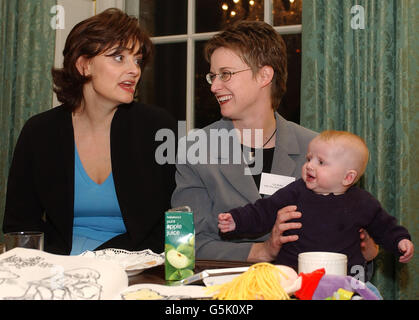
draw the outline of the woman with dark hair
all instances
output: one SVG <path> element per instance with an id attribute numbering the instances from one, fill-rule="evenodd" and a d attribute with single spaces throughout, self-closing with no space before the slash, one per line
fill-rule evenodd
<path id="1" fill-rule="evenodd" d="M 56 254 L 78 254 L 84 251 L 113 247 L 131 250 L 151 249 L 156 252 L 163 251 L 164 235 L 163 229 L 164 213 L 170 206 L 170 196 L 174 188 L 174 165 L 158 165 L 155 160 L 155 151 L 158 146 L 155 135 L 160 128 L 168 128 L 176 132 L 176 121 L 165 111 L 157 107 L 144 105 L 133 101 L 139 80 L 152 52 L 152 42 L 139 25 L 139 21 L 117 9 L 109 9 L 76 25 L 69 34 L 63 51 L 64 59 L 63 68 L 52 70 L 55 92 L 62 105 L 32 117 L 24 125 L 16 146 L 9 175 L 3 228 L 3 232 L 38 230 L 45 233 L 45 250 Z"/>

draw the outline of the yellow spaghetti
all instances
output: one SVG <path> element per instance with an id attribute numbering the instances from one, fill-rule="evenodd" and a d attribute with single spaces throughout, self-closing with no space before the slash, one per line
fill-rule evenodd
<path id="1" fill-rule="evenodd" d="M 221 285 L 215 285 L 208 288 L 211 292 L 216 292 L 213 296 L 214 299 L 225 300 L 290 300 L 289 296 L 282 287 L 280 283 L 282 277 L 289 279 L 280 269 L 269 263 L 258 263 L 249 267 L 249 269 L 239 276 L 235 277 L 232 281 Z"/>

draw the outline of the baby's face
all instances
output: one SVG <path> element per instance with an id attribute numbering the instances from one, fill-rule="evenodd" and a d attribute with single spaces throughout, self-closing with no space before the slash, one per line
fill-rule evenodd
<path id="1" fill-rule="evenodd" d="M 348 170 L 345 159 L 345 151 L 343 146 L 333 140 L 326 141 L 316 138 L 311 141 L 308 148 L 307 159 L 302 169 L 302 177 L 306 184 L 307 188 L 319 194 L 328 194 L 332 193 L 337 194 L 341 194 L 345 192 L 347 188 L 343 183 L 345 177 Z"/>

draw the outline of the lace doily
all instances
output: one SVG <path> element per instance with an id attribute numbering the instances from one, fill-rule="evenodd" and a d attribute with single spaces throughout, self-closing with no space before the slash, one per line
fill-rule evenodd
<path id="1" fill-rule="evenodd" d="M 149 249 L 140 251 L 129 251 L 121 249 L 110 248 L 96 251 L 86 251 L 79 255 L 82 256 L 106 260 L 110 260 L 118 263 L 122 267 L 123 267 L 129 276 L 141 273 L 143 270 L 160 265 L 164 263 L 164 253 L 157 254 L 150 250 Z"/>

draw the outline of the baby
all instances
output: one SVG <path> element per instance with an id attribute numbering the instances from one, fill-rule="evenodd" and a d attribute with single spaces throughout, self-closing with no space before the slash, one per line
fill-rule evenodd
<path id="1" fill-rule="evenodd" d="M 354 185 L 364 173 L 368 161 L 369 151 L 363 139 L 349 132 L 328 130 L 321 133 L 310 142 L 307 155 L 307 160 L 302 169 L 302 178 L 277 191 L 270 197 L 258 200 L 253 204 L 231 210 L 229 213 L 219 213 L 218 226 L 222 233 L 239 234 L 258 234 L 270 232 L 275 223 L 278 210 L 288 205 L 296 205 L 301 214 L 301 218 L 288 221 L 301 223 L 302 228 L 286 231 L 283 235 L 297 235 L 297 240 L 283 244 L 275 262 L 281 264 L 290 266 L 297 270 L 299 253 L 310 251 L 324 251 L 344 253 L 348 258 L 348 274 L 355 275 L 359 270 L 351 271 L 353 266 L 366 266 L 361 251 L 359 233 L 359 228 L 365 228 L 375 241 L 386 249 L 400 256 L 399 262 L 407 263 L 413 256 L 414 246 L 406 229 L 398 225 L 395 218 L 388 214 L 371 194 Z"/>

